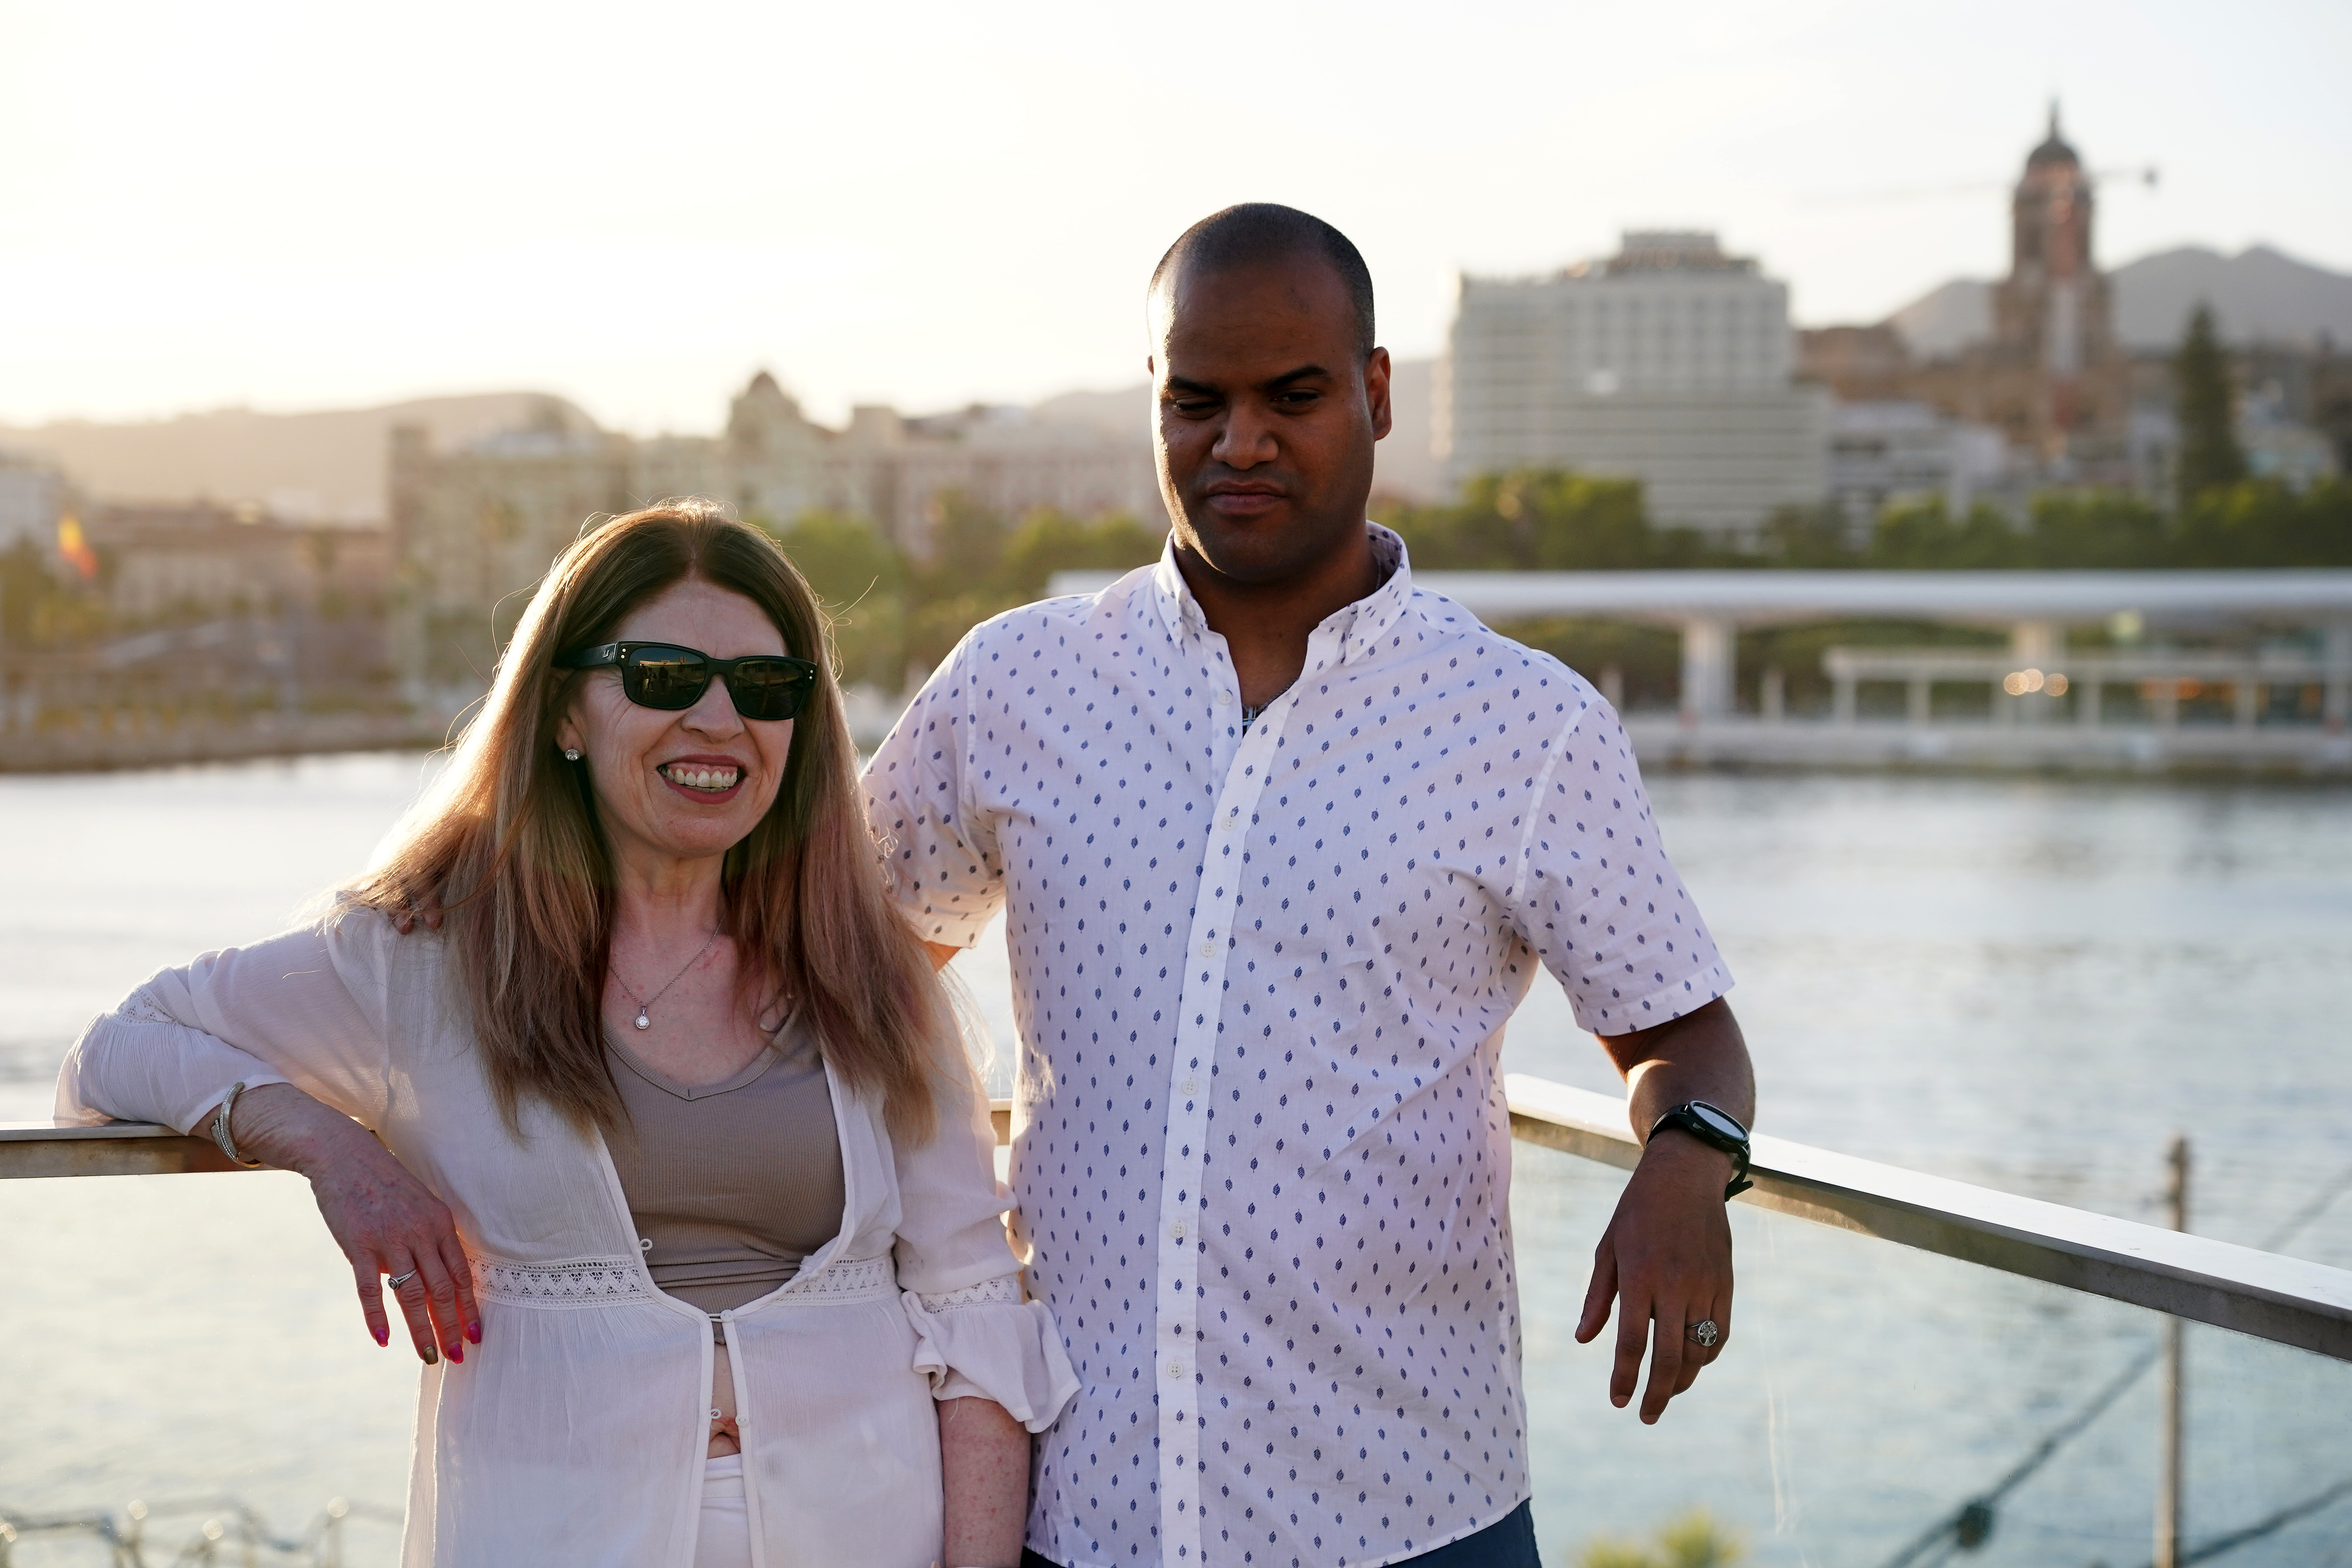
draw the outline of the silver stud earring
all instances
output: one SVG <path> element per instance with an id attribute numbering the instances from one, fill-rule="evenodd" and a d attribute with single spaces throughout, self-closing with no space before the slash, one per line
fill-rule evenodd
<path id="1" fill-rule="evenodd" d="M 581 759 L 582 753 L 577 748 L 572 748 L 566 747 L 562 753 L 566 760 L 576 763 Z"/>

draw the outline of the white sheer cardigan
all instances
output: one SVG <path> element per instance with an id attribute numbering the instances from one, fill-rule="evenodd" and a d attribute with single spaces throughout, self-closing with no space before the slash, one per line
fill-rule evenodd
<path id="1" fill-rule="evenodd" d="M 500 1122 L 446 973 L 443 938 L 400 934 L 375 912 L 357 911 L 158 973 L 84 1034 L 60 1068 L 57 1112 L 69 1121 L 122 1117 L 191 1129 L 231 1085 L 289 1082 L 363 1123 L 451 1208 L 474 1265 L 484 1342 L 465 1363 L 422 1369 L 403 1563 L 499 1568 L 530 1562 L 688 1568 L 694 1554 L 714 1360 L 710 1318 L 653 1285 L 607 1149 L 544 1110 L 525 1110 L 520 1142 Z M 942 1548 L 941 1480 L 934 1401 L 970 1394 L 993 1399 L 1034 1433 L 1053 1423 L 1078 1384 L 1048 1309 L 1025 1300 L 1002 1221 L 1010 1197 L 993 1177 L 993 1136 L 977 1089 L 942 1100 L 939 1136 L 919 1149 L 894 1146 L 876 1107 L 829 1075 L 845 1169 L 845 1210 L 840 1233 L 775 1292 L 720 1316 L 738 1396 L 754 1562 L 765 1568 L 927 1568 Z"/>

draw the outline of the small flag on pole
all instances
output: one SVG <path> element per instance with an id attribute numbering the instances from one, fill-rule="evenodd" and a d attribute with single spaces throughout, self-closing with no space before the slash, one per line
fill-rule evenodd
<path id="1" fill-rule="evenodd" d="M 75 568 L 85 580 L 94 580 L 99 574 L 100 563 L 95 552 L 87 542 L 78 516 L 68 511 L 60 519 L 58 533 L 58 548 L 59 555 Z"/>

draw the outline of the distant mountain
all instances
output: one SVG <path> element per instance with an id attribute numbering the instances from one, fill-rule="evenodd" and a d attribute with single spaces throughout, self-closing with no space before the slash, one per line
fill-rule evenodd
<path id="1" fill-rule="evenodd" d="M 1433 453 L 1434 360 L 1396 360 L 1391 374 L 1392 431 L 1375 449 L 1375 491 L 1413 500 L 1435 500 L 1440 493 L 1442 475 Z M 1123 437 L 1149 434 L 1152 395 L 1147 384 L 1107 391 L 1086 391 L 1065 394 L 1034 405 L 1033 413 L 1044 420 L 1087 425 Z"/>
<path id="2" fill-rule="evenodd" d="M 2297 260 L 2268 246 L 2254 246 L 2232 258 L 2198 246 L 2158 253 L 2118 267 L 2110 274 L 2117 336 L 2128 349 L 2160 352 L 2178 346 L 2189 318 L 2200 300 L 2212 305 L 2222 337 L 2229 342 L 2314 342 L 2324 333 L 2339 344 L 2352 345 L 2352 277 Z M 1991 334 L 1990 282 L 1962 279 L 1946 283 L 1891 315 L 1888 321 L 1901 331 L 1916 355 L 1946 357 Z"/>
<path id="3" fill-rule="evenodd" d="M 1887 321 L 1902 334 L 1913 354 L 1922 358 L 1942 358 L 1957 354 L 1967 346 L 1991 336 L 1991 285 L 1984 280 L 1962 279 L 1950 280 L 1895 312 Z"/>
<path id="4" fill-rule="evenodd" d="M 587 415 L 561 397 L 520 392 L 421 399 L 373 408 L 278 415 L 236 409 L 182 416 L 169 420 L 121 425 L 69 421 L 26 428 L 0 427 L 0 447 L 41 452 L 56 462 L 81 491 L 104 500 L 167 501 L 203 498 L 226 503 L 256 502 L 290 519 L 346 523 L 383 521 L 389 436 L 395 425 L 422 425 L 439 447 L 459 446 L 503 430 L 553 424 L 573 430 L 594 430 Z"/>
<path id="5" fill-rule="evenodd" d="M 2116 270 L 2116 327 L 2122 341 L 2133 348 L 2167 349 L 2177 346 L 2198 302 L 2211 304 L 2221 337 L 2230 342 L 2312 342 L 2325 332 L 2339 345 L 2352 345 L 2352 277 L 2297 260 L 2270 247 L 2257 245 L 2231 258 L 2203 247 L 2185 247 L 2146 257 Z"/>

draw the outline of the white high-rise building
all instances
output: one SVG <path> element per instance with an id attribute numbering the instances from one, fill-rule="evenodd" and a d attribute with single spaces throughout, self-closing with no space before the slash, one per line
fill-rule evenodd
<path id="1" fill-rule="evenodd" d="M 1457 314 L 1439 375 L 1435 442 L 1450 484 L 1457 488 L 1476 475 L 1537 466 L 1643 480 L 1654 520 L 1744 536 L 1782 504 L 1818 502 L 1825 494 L 1826 395 L 1793 384 L 1787 286 L 1761 275 L 1754 260 L 1724 255 L 1711 233 L 1628 232 L 1620 254 L 1538 279 L 1461 278 Z"/>
<path id="2" fill-rule="evenodd" d="M 28 541 L 46 551 L 55 548 L 63 493 L 63 482 L 58 471 L 43 459 L 0 451 L 0 551 L 5 551 L 20 541 Z"/>

